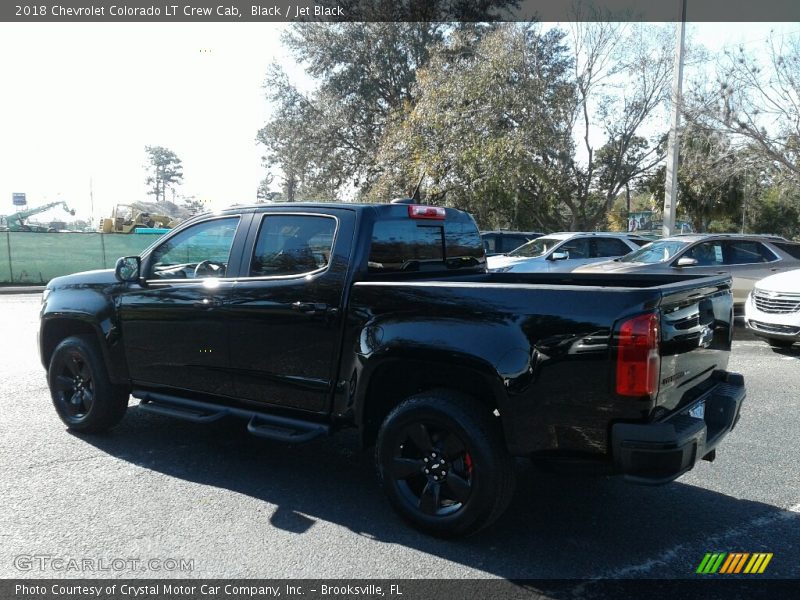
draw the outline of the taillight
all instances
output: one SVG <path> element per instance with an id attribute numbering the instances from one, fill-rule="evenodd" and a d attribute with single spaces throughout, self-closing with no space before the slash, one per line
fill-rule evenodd
<path id="1" fill-rule="evenodd" d="M 408 214 L 410 218 L 417 219 L 423 219 L 444 220 L 446 216 L 445 208 L 441 207 L 418 205 L 408 205 Z"/>
<path id="2" fill-rule="evenodd" d="M 624 322 L 620 328 L 616 372 L 616 392 L 621 395 L 628 396 L 647 396 L 654 397 L 658 390 L 661 359 L 659 353 L 659 322 L 658 315 L 653 313 L 638 316 Z"/>

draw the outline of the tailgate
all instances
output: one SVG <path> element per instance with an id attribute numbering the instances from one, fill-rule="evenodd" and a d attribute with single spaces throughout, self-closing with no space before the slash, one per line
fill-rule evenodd
<path id="1" fill-rule="evenodd" d="M 672 411 L 691 398 L 684 398 L 687 391 L 697 387 L 703 382 L 709 379 L 714 371 L 724 371 L 727 367 L 733 331 L 733 302 L 730 277 L 701 278 L 700 280 L 665 286 L 659 307 L 660 325 L 660 347 L 661 363 L 657 401 L 660 407 Z"/>

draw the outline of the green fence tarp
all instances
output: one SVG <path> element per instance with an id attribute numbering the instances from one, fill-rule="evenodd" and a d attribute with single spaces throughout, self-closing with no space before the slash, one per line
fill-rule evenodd
<path id="1" fill-rule="evenodd" d="M 9 232 L 0 232 L 0 282 L 11 282 L 11 273 L 8 250 L 10 242 L 9 236 Z"/>
<path id="2" fill-rule="evenodd" d="M 119 257 L 139 254 L 162 235 L 160 234 L 124 234 L 70 233 L 3 232 L 0 237 L 0 283 L 45 283 L 54 277 L 94 269 L 112 268 Z"/>

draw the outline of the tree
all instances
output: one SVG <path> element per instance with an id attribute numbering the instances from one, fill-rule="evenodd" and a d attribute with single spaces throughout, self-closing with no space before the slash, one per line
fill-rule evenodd
<path id="1" fill-rule="evenodd" d="M 578 21 L 572 25 L 572 37 L 576 95 L 571 117 L 574 128 L 579 131 L 585 162 L 569 157 L 569 167 L 577 183 L 576 191 L 563 199 L 571 216 L 569 229 L 593 229 L 604 222 L 618 195 L 635 181 L 651 172 L 663 159 L 666 149 L 662 135 L 648 140 L 639 133 L 667 99 L 672 71 L 672 41 L 666 29 L 654 26 L 625 24 L 603 21 Z M 606 141 L 598 150 L 590 134 L 599 126 Z"/>
<path id="2" fill-rule="evenodd" d="M 672 42 L 663 29 L 598 22 L 577 24 L 569 47 L 563 31 L 530 24 L 380 23 L 305 23 L 296 25 L 284 40 L 319 85 L 311 92 L 301 92 L 281 69 L 273 66 L 267 76 L 266 89 L 275 110 L 257 138 L 266 147 L 265 164 L 281 176 L 286 199 L 348 195 L 361 200 L 381 200 L 418 193 L 428 202 L 445 202 L 474 212 L 482 226 L 504 226 L 555 229 L 592 229 L 602 225 L 617 196 L 651 171 L 665 155 L 660 134 L 648 140 L 642 133 L 667 98 L 672 64 Z M 576 148 L 575 131 L 581 130 L 582 148 Z"/>
<path id="3" fill-rule="evenodd" d="M 145 183 L 150 186 L 149 195 L 154 195 L 157 202 L 166 200 L 166 188 L 172 188 L 174 192 L 175 186 L 181 184 L 183 179 L 182 162 L 173 151 L 161 146 L 146 146 L 145 150 L 148 157 L 148 164 L 144 166 L 150 172 Z"/>
<path id="4" fill-rule="evenodd" d="M 406 105 L 405 116 L 390 127 L 378 157 L 382 179 L 379 189 L 409 190 L 422 175 L 430 201 L 445 201 L 473 211 L 482 226 L 531 227 L 549 229 L 593 229 L 603 223 L 618 194 L 655 167 L 665 153 L 660 135 L 651 141 L 638 133 L 666 99 L 671 61 L 666 38 L 633 26 L 630 31 L 611 23 L 582 23 L 576 28 L 571 41 L 563 31 L 524 24 L 507 24 L 474 39 L 468 32 L 452 34 L 433 53 L 428 66 L 417 73 L 416 105 Z M 606 142 L 597 150 L 590 134 L 600 126 Z M 576 132 L 580 132 L 584 161 L 575 145 Z"/>
<path id="5" fill-rule="evenodd" d="M 386 136 L 377 157 L 378 170 L 381 174 L 376 190 L 382 195 L 410 195 L 421 181 L 426 201 L 457 206 L 473 213 L 483 227 L 552 228 L 555 204 L 569 184 L 563 177 L 565 173 L 550 168 L 558 152 L 572 152 L 571 132 L 564 118 L 564 108 L 570 105 L 573 91 L 568 78 L 570 60 L 562 41 L 564 34 L 556 29 L 544 33 L 540 27 L 505 24 L 477 38 L 469 31 L 455 32 L 435 50 L 427 67 L 418 73 L 415 105 L 406 104 Z"/>
<path id="6" fill-rule="evenodd" d="M 774 185 L 763 191 L 759 200 L 753 204 L 752 211 L 748 211 L 748 221 L 753 232 L 782 235 L 790 239 L 800 239 L 800 192 L 796 187 Z"/>
<path id="7" fill-rule="evenodd" d="M 741 214 L 745 193 L 744 171 L 740 166 L 749 162 L 745 151 L 732 148 L 727 137 L 711 130 L 689 125 L 682 131 L 678 177 L 678 210 L 693 223 L 695 230 L 703 232 L 712 230 L 737 231 L 737 223 L 741 223 Z M 662 164 L 643 185 L 658 198 L 663 198 L 666 169 Z M 754 170 L 752 179 L 756 182 L 758 175 Z"/>
<path id="8" fill-rule="evenodd" d="M 267 173 L 265 177 L 261 181 L 257 187 L 256 198 L 256 203 L 272 202 L 282 198 L 282 192 L 273 191 L 269 188 L 274 180 L 274 177 L 271 173 Z"/>
<path id="9" fill-rule="evenodd" d="M 379 3 L 374 6 L 384 18 L 369 18 L 375 22 L 327 23 L 298 23 L 283 37 L 283 42 L 294 54 L 297 61 L 318 84 L 312 92 L 299 91 L 280 67 L 273 65 L 267 73 L 264 89 L 273 106 L 273 115 L 256 137 L 266 148 L 265 165 L 282 173 L 284 193 L 288 200 L 315 195 L 339 196 L 344 193 L 366 198 L 380 174 L 374 163 L 375 156 L 388 128 L 392 125 L 404 106 L 412 106 L 416 103 L 415 88 L 417 71 L 428 62 L 431 50 L 451 31 L 471 31 L 476 38 L 493 29 L 490 24 L 469 22 L 484 16 L 495 18 L 495 9 L 516 5 L 514 0 L 482 0 L 478 2 L 447 2 L 413 3 L 414 14 L 425 18 L 400 20 L 388 18 L 398 3 Z M 364 10 L 370 3 L 359 3 L 358 10 Z"/>
<path id="10" fill-rule="evenodd" d="M 725 49 L 717 65 L 716 81 L 710 82 L 703 80 L 695 83 L 688 97 L 686 117 L 693 122 L 728 136 L 735 147 L 747 147 L 773 170 L 773 178 L 800 188 L 800 33 L 783 37 L 771 36 L 767 43 L 765 58 L 759 59 L 740 46 L 736 50 Z"/>

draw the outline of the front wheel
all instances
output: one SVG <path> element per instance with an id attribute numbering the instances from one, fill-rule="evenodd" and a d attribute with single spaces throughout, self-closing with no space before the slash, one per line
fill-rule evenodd
<path id="1" fill-rule="evenodd" d="M 379 472 L 389 499 L 395 510 L 414 527 L 439 537 L 452 537 L 472 534 L 488 525 L 500 516 L 512 498 L 514 485 L 514 462 L 506 450 L 498 419 L 470 397 L 442 390 L 413 395 L 396 407 L 386 418 L 379 433 L 376 454 Z"/>
<path id="2" fill-rule="evenodd" d="M 52 401 L 59 416 L 69 429 L 89 433 L 101 432 L 113 426 L 121 420 L 127 408 L 129 394 L 125 389 L 114 385 L 110 382 L 104 362 L 94 341 L 89 336 L 72 336 L 62 341 L 53 352 L 48 371 L 48 380 Z"/>

